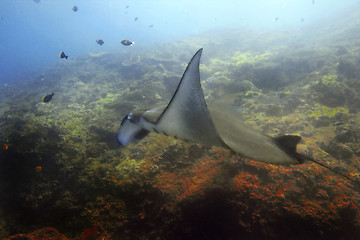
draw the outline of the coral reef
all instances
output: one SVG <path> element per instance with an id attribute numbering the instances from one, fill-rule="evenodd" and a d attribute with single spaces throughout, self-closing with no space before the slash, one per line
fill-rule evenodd
<path id="1" fill-rule="evenodd" d="M 295 48 L 277 44 L 281 34 L 266 37 L 248 33 L 246 38 L 241 39 L 235 31 L 234 36 L 241 44 L 231 40 L 232 50 L 214 35 L 197 37 L 166 45 L 156 49 L 117 53 L 93 54 L 75 59 L 69 64 L 62 63 L 22 86 L 28 91 L 12 90 L 0 94 L 0 180 L 0 237 L 6 239 L 70 239 L 79 240 L 102 239 L 348 239 L 357 239 L 360 232 L 360 191 L 359 98 L 356 94 L 360 89 L 350 48 L 346 51 L 338 46 L 333 52 L 326 48 L 314 49 L 305 44 Z M 224 103 L 232 105 L 234 111 L 240 112 L 244 121 L 272 137 L 282 134 L 300 134 L 303 138 L 298 147 L 299 152 L 334 170 L 330 170 L 310 161 L 297 165 L 284 167 L 257 162 L 237 155 L 229 150 L 183 142 L 166 136 L 151 134 L 139 142 L 123 147 L 117 143 L 116 133 L 123 117 L 130 112 L 167 104 L 192 53 L 188 46 L 196 48 L 199 44 L 215 50 L 205 57 L 200 67 L 203 88 L 208 103 Z M 56 93 L 49 104 L 40 101 L 50 86 Z M 347 60 L 333 61 L 338 55 Z M 254 45 L 261 45 L 255 50 L 251 50 Z"/>

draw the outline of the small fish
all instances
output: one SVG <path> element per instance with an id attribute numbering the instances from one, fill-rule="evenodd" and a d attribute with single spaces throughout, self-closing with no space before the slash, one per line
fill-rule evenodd
<path id="1" fill-rule="evenodd" d="M 147 27 L 152 28 L 155 26 L 152 24 Z"/>
<path id="2" fill-rule="evenodd" d="M 75 13 L 76 12 L 78 11 L 78 8 L 75 4 L 72 9 Z"/>
<path id="3" fill-rule="evenodd" d="M 126 8 L 129 8 L 131 6 L 127 5 L 126 4 Z"/>
<path id="4" fill-rule="evenodd" d="M 50 102 L 54 94 L 55 93 L 50 93 L 52 94 L 49 94 L 43 97 L 43 102 L 45 103 Z"/>
<path id="5" fill-rule="evenodd" d="M 40 173 L 42 170 L 42 166 L 36 166 L 35 168 L 36 172 Z"/>
<path id="6" fill-rule="evenodd" d="M 137 21 L 138 19 L 138 17 L 135 17 L 134 21 Z"/>
<path id="7" fill-rule="evenodd" d="M 279 19 L 279 17 L 277 17 L 272 20 L 274 21 L 278 21 Z"/>
<path id="8" fill-rule="evenodd" d="M 315 0 L 312 0 L 312 3 L 315 4 Z"/>
<path id="9" fill-rule="evenodd" d="M 8 150 L 8 145 L 6 144 L 1 144 L 1 149 L 6 150 Z"/>
<path id="10" fill-rule="evenodd" d="M 100 46 L 104 44 L 104 41 L 100 39 L 95 41 L 100 45 Z"/>
<path id="11" fill-rule="evenodd" d="M 136 43 L 129 40 L 122 40 L 121 43 L 122 44 L 125 46 L 131 46 L 135 44 Z"/>
<path id="12" fill-rule="evenodd" d="M 69 57 L 62 51 L 59 56 L 61 57 L 59 58 L 63 58 L 67 59 Z"/>
<path id="13" fill-rule="evenodd" d="M 304 22 L 304 18 L 303 19 L 302 17 L 301 22 Z"/>

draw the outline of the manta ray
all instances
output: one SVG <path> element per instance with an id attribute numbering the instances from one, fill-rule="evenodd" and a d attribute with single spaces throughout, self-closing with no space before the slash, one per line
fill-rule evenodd
<path id="1" fill-rule="evenodd" d="M 222 147 L 227 148 L 245 157 L 256 160 L 268 163 L 287 165 L 301 163 L 303 160 L 303 156 L 296 152 L 296 147 L 302 137 L 294 135 L 286 135 L 275 138 L 265 135 L 240 121 L 237 117 L 231 114 L 231 109 L 212 107 L 208 108 L 204 96 L 200 81 L 200 74 L 199 67 L 201 55 L 203 49 L 199 49 L 195 54 L 189 63 L 172 98 L 167 106 L 155 108 L 138 114 L 130 113 L 122 121 L 117 137 L 120 144 L 126 146 L 134 139 L 141 139 L 150 132 L 154 132 L 162 134 L 191 142 Z"/>
<path id="2" fill-rule="evenodd" d="M 231 108 L 221 107 L 208 107 L 205 100 L 201 85 L 199 68 L 200 60 L 203 49 L 199 49 L 192 58 L 187 67 L 178 85 L 176 90 L 167 106 L 155 108 L 141 113 L 130 113 L 122 121 L 117 137 L 119 143 L 124 146 L 128 145 L 133 139 L 141 139 L 151 132 L 162 134 L 194 143 L 217 146 L 229 149 L 244 157 L 267 163 L 283 165 L 289 165 L 303 163 L 306 159 L 314 162 L 352 181 L 349 177 L 311 158 L 297 152 L 296 148 L 301 139 L 299 135 L 283 135 L 275 138 L 264 134 L 243 123 Z"/>

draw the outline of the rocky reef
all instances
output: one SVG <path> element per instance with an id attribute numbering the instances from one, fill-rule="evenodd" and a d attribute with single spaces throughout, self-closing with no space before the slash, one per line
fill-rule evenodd
<path id="1" fill-rule="evenodd" d="M 76 58 L 29 80 L 21 87 L 24 91 L 14 90 L 15 86 L 0 90 L 2 96 L 0 104 L 0 196 L 0 236 L 4 239 L 180 239 L 357 239 L 360 233 L 360 207 L 359 98 L 357 93 L 360 89 L 356 58 L 350 55 L 358 45 L 346 45 L 335 51 L 332 45 L 315 50 L 306 44 L 296 48 L 275 44 L 282 34 L 267 37 L 248 34 L 246 39 L 233 32 L 233 38 L 238 40 L 231 50 L 221 44 L 225 40 L 206 35 L 168 44 L 158 49 L 140 50 L 125 54 L 113 53 L 93 54 Z M 131 111 L 147 109 L 166 104 L 170 99 L 191 56 L 200 46 L 205 48 L 201 68 L 201 78 L 207 102 L 229 104 L 242 114 L 244 121 L 271 136 L 287 133 L 300 135 L 304 138 L 297 150 L 336 171 L 335 172 L 311 162 L 286 167 L 266 164 L 243 158 L 226 149 L 183 142 L 166 136 L 151 134 L 139 142 L 121 148 L 116 140 L 116 133 L 123 117 Z M 40 100 L 51 89 L 55 94 L 48 104 Z"/>

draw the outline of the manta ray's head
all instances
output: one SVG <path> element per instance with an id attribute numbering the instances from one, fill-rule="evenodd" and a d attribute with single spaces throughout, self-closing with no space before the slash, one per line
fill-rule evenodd
<path id="1" fill-rule="evenodd" d="M 150 132 L 144 129 L 143 129 L 140 123 L 142 119 L 142 117 L 137 116 L 131 113 L 130 112 L 123 120 L 120 127 L 117 137 L 119 143 L 124 146 L 128 145 L 134 138 L 137 139 L 141 139 L 147 135 Z"/>

